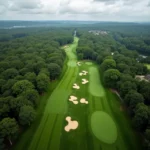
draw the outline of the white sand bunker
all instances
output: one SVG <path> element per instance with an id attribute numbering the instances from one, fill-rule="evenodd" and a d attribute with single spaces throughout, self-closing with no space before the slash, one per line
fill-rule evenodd
<path id="1" fill-rule="evenodd" d="M 80 89 L 80 87 L 75 83 L 73 86 L 74 89 Z"/>
<path id="2" fill-rule="evenodd" d="M 88 101 L 86 99 L 82 98 L 81 100 L 80 98 L 80 103 L 88 104 Z"/>
<path id="3" fill-rule="evenodd" d="M 88 72 L 86 71 L 81 71 L 83 72 L 79 73 L 80 76 L 87 75 Z"/>
<path id="4" fill-rule="evenodd" d="M 77 65 L 80 66 L 81 66 L 81 62 L 77 62 Z"/>
<path id="5" fill-rule="evenodd" d="M 72 129 L 73 130 L 77 129 L 78 125 L 78 122 L 76 121 L 71 121 L 71 117 L 69 115 L 67 118 L 66 116 L 66 121 L 68 121 L 68 125 L 66 126 L 64 127 L 66 128 L 64 128 L 66 132 L 68 132 Z"/>
<path id="6" fill-rule="evenodd" d="M 85 84 L 89 82 L 88 80 L 84 79 L 82 79 L 82 84 Z"/>
<path id="7" fill-rule="evenodd" d="M 77 97 L 73 96 L 70 96 L 70 97 L 69 101 L 73 102 L 75 105 L 78 104 Z"/>

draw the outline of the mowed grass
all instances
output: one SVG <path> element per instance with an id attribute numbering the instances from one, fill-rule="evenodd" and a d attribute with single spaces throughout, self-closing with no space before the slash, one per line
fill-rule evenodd
<path id="1" fill-rule="evenodd" d="M 115 142 L 117 138 L 117 129 L 115 124 L 111 117 L 109 115 L 103 111 L 96 111 L 92 114 L 91 119 L 91 128 L 93 133 L 99 140 L 109 144 L 111 144 Z"/>
<path id="2" fill-rule="evenodd" d="M 150 71 L 150 64 L 145 64 L 145 65 Z"/>
<path id="3" fill-rule="evenodd" d="M 74 89 L 73 89 L 70 95 L 73 95 L 79 98 L 78 99 L 79 104 L 75 105 L 72 102 L 68 101 L 68 110 L 66 114 L 65 115 L 64 120 L 60 145 L 60 150 L 139 150 L 143 149 L 141 148 L 138 136 L 132 128 L 131 125 L 131 121 L 126 112 L 121 110 L 120 108 L 121 106 L 121 102 L 119 98 L 114 94 L 110 92 L 110 91 L 103 87 L 100 81 L 100 76 L 96 74 L 99 73 L 98 68 L 93 62 L 93 65 L 88 65 L 87 63 L 83 62 L 82 63 L 82 64 L 79 68 L 79 72 L 85 70 L 89 72 L 89 74 L 85 76 L 80 76 L 78 75 L 76 80 L 75 83 L 76 83 L 80 86 L 80 90 Z M 97 138 L 92 131 L 91 124 L 91 118 L 92 114 L 96 111 L 102 111 L 108 114 L 114 122 L 117 129 L 117 139 L 112 144 L 108 144 L 105 142 Z M 63 128 L 67 125 L 67 121 L 65 119 L 66 116 L 71 116 L 73 120 L 77 120 L 79 123 L 79 127 L 75 130 L 71 130 L 70 132 L 66 132 Z M 93 88 L 97 91 L 96 93 L 102 92 L 103 94 L 96 95 L 91 93 L 90 89 L 89 91 L 90 84 L 92 84 Z M 89 103 L 88 105 L 79 103 L 80 98 L 85 98 Z M 84 78 L 90 81 L 88 84 L 84 85 L 81 84 L 81 79 Z M 102 135 L 103 134 L 110 134 L 106 131 L 103 131 Z M 91 66 L 92 67 L 93 73 L 91 74 Z M 93 83 L 89 83 L 92 81 Z M 99 88 L 98 92 L 97 88 Z M 115 132 L 114 130 L 111 132 Z M 96 84 L 98 83 L 99 85 Z M 96 87 L 93 86 L 95 85 Z M 69 95 L 68 98 L 69 100 Z M 100 125 L 99 128 L 101 127 Z"/>
<path id="4" fill-rule="evenodd" d="M 44 112 L 43 116 L 38 128 L 35 133 L 33 137 L 30 145 L 28 149 L 29 150 L 59 150 L 60 145 L 59 145 L 61 134 L 62 127 L 62 123 L 64 118 L 64 114 L 68 111 L 68 107 L 67 100 L 68 97 L 71 93 L 72 85 L 76 78 L 78 71 L 78 70 L 77 66 L 72 65 L 68 65 L 68 68 L 66 72 L 62 78 L 58 85 L 55 89 L 51 95 L 48 99 Z M 70 64 L 71 62 L 76 63 L 76 56 L 74 53 L 74 49 L 76 49 L 78 42 L 78 38 L 75 38 L 74 43 L 69 45 L 70 46 L 65 49 L 68 57 L 68 63 L 66 64 Z"/>
<path id="5" fill-rule="evenodd" d="M 103 87 L 101 83 L 99 73 L 96 67 L 90 67 L 89 70 L 90 77 L 89 78 L 89 82 L 90 80 L 89 85 L 89 92 L 94 96 L 100 96 L 101 97 L 105 95 L 105 92 Z"/>

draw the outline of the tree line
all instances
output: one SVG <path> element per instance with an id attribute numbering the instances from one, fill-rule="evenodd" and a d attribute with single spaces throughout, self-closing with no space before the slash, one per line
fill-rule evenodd
<path id="1" fill-rule="evenodd" d="M 132 124 L 135 129 L 139 132 L 143 134 L 144 138 L 144 145 L 145 149 L 149 150 L 150 148 L 150 107 L 150 82 L 136 80 L 135 77 L 137 75 L 146 75 L 150 72 L 145 65 L 141 62 L 140 63 L 141 57 L 136 50 L 129 50 L 125 45 L 115 40 L 112 34 L 104 35 L 94 35 L 90 33 L 84 31 L 77 34 L 80 36 L 79 45 L 77 49 L 77 54 L 79 59 L 83 59 L 92 60 L 99 64 L 100 72 L 102 74 L 105 87 L 112 89 L 119 93 L 123 101 L 124 106 L 126 107 L 129 114 L 132 118 Z"/>
<path id="2" fill-rule="evenodd" d="M 16 30 L 3 30 L 3 34 L 10 35 L 8 36 L 13 37 L 12 35 L 16 34 L 15 38 L 11 38 L 3 41 L 2 39 L 0 42 L 0 149 L 6 148 L 4 144 L 12 145 L 14 140 L 17 138 L 20 128 L 29 126 L 33 122 L 36 117 L 36 109 L 40 100 L 40 95 L 47 91 L 50 81 L 58 78 L 62 71 L 63 66 L 65 58 L 65 52 L 59 46 L 73 42 L 72 30 L 62 29 L 40 29 L 33 28 L 35 29 L 26 29 L 22 32 L 20 29 Z M 0 34 L 0 37 L 4 36 Z"/>

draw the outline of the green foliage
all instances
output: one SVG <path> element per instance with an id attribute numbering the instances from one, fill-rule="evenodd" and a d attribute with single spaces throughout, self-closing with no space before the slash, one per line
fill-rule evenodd
<path id="1" fill-rule="evenodd" d="M 27 80 L 23 80 L 16 82 L 12 88 L 14 94 L 18 95 L 24 92 L 26 92 L 26 91 L 34 88 L 34 85 L 30 82 Z"/>
<path id="2" fill-rule="evenodd" d="M 140 131 L 141 131 L 145 130 L 148 124 L 148 122 L 150 115 L 149 117 L 150 113 L 148 108 L 145 104 L 141 103 L 140 103 L 136 106 L 135 111 L 135 115 L 133 119 L 133 123 L 136 128 Z"/>
<path id="3" fill-rule="evenodd" d="M 50 79 L 53 80 L 57 78 L 60 74 L 61 70 L 60 66 L 55 63 L 51 63 L 48 65 L 48 69 L 50 73 Z"/>
<path id="4" fill-rule="evenodd" d="M 126 94 L 124 99 L 126 104 L 128 104 L 126 105 L 130 107 L 130 109 L 134 109 L 138 103 L 140 103 L 144 102 L 144 100 L 143 96 L 139 93 L 133 90 L 130 90 L 132 91 L 128 91 L 130 92 Z"/>
<path id="5" fill-rule="evenodd" d="M 39 96 L 38 92 L 36 90 L 32 89 L 30 90 L 28 90 L 22 93 L 23 97 L 28 100 L 32 102 L 35 106 L 38 104 Z"/>
<path id="6" fill-rule="evenodd" d="M 119 71 L 116 69 L 108 69 L 108 70 L 104 72 L 104 81 L 105 85 L 111 88 L 115 87 L 117 81 L 119 81 L 121 75 Z"/>
<path id="7" fill-rule="evenodd" d="M 11 140 L 17 137 L 19 128 L 17 123 L 15 119 L 13 118 L 11 118 L 7 117 L 9 118 L 4 118 L 0 123 L 0 129 L 1 133 L 0 131 L 0 137 L 5 138 L 8 140 L 9 140 L 9 141 L 12 146 L 12 141 Z"/>
<path id="8" fill-rule="evenodd" d="M 30 106 L 25 105 L 20 108 L 19 117 L 19 121 L 21 125 L 30 125 L 34 120 L 36 116 L 35 110 Z"/>
<path id="9" fill-rule="evenodd" d="M 43 92 L 47 90 L 49 82 L 49 78 L 46 74 L 42 73 L 41 73 L 37 76 L 36 80 L 37 86 L 37 88 L 39 92 Z"/>
<path id="10" fill-rule="evenodd" d="M 101 65 L 102 70 L 105 71 L 108 69 L 111 69 L 116 68 L 116 64 L 115 60 L 111 59 L 105 59 Z"/>

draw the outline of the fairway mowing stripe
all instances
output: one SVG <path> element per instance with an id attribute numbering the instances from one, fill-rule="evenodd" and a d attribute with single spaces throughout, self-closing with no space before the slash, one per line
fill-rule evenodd
<path id="1" fill-rule="evenodd" d="M 51 131 L 50 136 L 48 142 L 47 150 L 49 149 L 52 137 L 54 130 L 53 130 L 55 126 L 58 116 L 58 115 L 57 113 L 52 127 L 52 133 Z"/>
<path id="2" fill-rule="evenodd" d="M 95 110 L 95 103 L 94 96 L 92 96 L 92 102 L 93 110 Z"/>
<path id="3" fill-rule="evenodd" d="M 93 139 L 91 133 L 89 132 L 90 130 L 90 126 L 89 128 L 90 122 L 90 120 L 88 116 L 86 118 L 86 126 L 87 124 L 86 128 L 87 132 L 86 131 L 87 142 L 87 146 L 88 144 L 87 149 L 89 150 L 93 150 L 94 146 L 93 143 Z"/>
<path id="4" fill-rule="evenodd" d="M 68 83 L 66 85 L 66 89 L 70 89 L 70 87 L 72 87 L 73 82 L 70 81 L 72 81 L 74 77 L 74 73 L 76 72 L 76 69 L 72 69 L 74 70 L 72 71 L 70 76 L 71 76 Z M 74 78 L 74 80 L 75 80 L 75 79 Z M 70 85 L 70 86 L 69 87 L 69 85 Z"/>
<path id="5" fill-rule="evenodd" d="M 60 142 L 62 131 L 63 122 L 62 124 L 63 120 L 64 122 L 64 115 L 58 115 L 58 117 L 55 123 L 55 125 L 53 129 L 53 131 L 51 135 L 51 137 L 48 148 L 46 149 L 49 150 L 54 150 L 52 149 L 56 150 L 59 150 L 60 148 Z"/>
<path id="6" fill-rule="evenodd" d="M 32 139 L 33 143 L 31 142 L 31 144 L 32 144 L 29 148 L 30 149 L 31 146 L 31 150 L 33 150 L 33 149 L 37 149 L 37 147 L 39 143 L 39 141 L 43 132 L 45 125 L 48 119 L 49 114 L 48 115 L 44 115 L 45 118 L 43 118 L 43 120 L 41 120 L 40 127 L 37 130 L 34 136 L 34 138 Z M 38 135 L 36 135 L 36 133 L 38 134 L 39 133 L 41 134 L 38 136 Z M 40 130 L 41 129 L 41 132 L 40 131 L 38 132 L 38 130 Z M 42 123 L 44 123 L 43 125 Z M 34 146 L 35 148 L 33 148 Z M 34 145 L 32 146 L 32 145 Z M 35 139 L 35 140 L 34 139 Z M 35 144 L 34 144 L 35 143 Z"/>
<path id="7" fill-rule="evenodd" d="M 46 148 L 48 144 L 48 139 L 50 138 L 48 138 L 51 132 L 51 130 L 50 130 L 52 127 L 55 120 L 56 116 L 55 114 L 50 114 L 52 115 L 49 115 L 47 123 L 46 121 L 46 126 L 45 124 L 44 129 L 41 136 L 40 140 L 38 144 L 37 150 L 46 149 Z"/>
<path id="8" fill-rule="evenodd" d="M 59 84 L 56 88 L 62 87 L 61 86 L 64 81 L 65 83 L 66 76 L 68 76 L 68 72 L 70 72 L 70 69 L 69 66 L 65 74 L 61 80 Z"/>
<path id="9" fill-rule="evenodd" d="M 104 99 L 103 103 L 104 101 L 105 111 L 106 112 L 112 116 L 111 113 L 112 111 L 111 110 L 107 99 L 105 95 Z"/>
<path id="10" fill-rule="evenodd" d="M 98 97 L 94 97 L 95 101 L 95 108 L 96 106 L 95 110 L 102 110 L 101 101 L 100 103 L 100 98 Z"/>
<path id="11" fill-rule="evenodd" d="M 101 102 L 103 110 L 104 112 L 105 110 L 104 101 L 104 97 L 101 98 Z"/>

